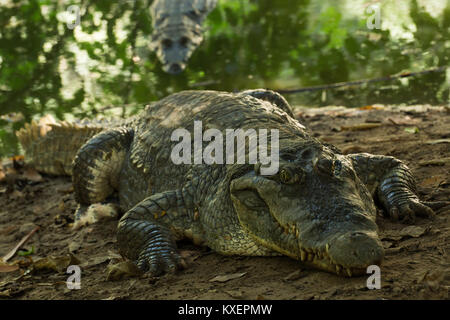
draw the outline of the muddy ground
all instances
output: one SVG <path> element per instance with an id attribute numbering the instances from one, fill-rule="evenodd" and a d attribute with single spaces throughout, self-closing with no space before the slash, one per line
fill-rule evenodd
<path id="1" fill-rule="evenodd" d="M 304 268 L 300 263 L 286 257 L 243 257 L 223 256 L 188 243 L 180 243 L 179 247 L 188 262 L 188 268 L 178 273 L 155 278 L 145 276 L 134 276 L 112 281 L 107 278 L 108 266 L 120 262 L 116 247 L 115 230 L 117 221 L 110 220 L 74 231 L 70 229 L 72 214 L 76 206 L 71 188 L 70 178 L 41 176 L 31 169 L 21 168 L 21 159 L 16 159 L 16 169 L 8 169 L 8 161 L 3 161 L 4 166 L 0 172 L 0 258 L 6 255 L 36 226 L 40 227 L 12 258 L 0 268 L 0 299 L 448 299 L 450 286 L 450 210 L 448 206 L 438 210 L 435 220 L 418 218 L 414 227 L 389 220 L 380 214 L 377 218 L 386 252 L 385 260 L 381 267 L 381 290 L 369 290 L 366 285 L 367 277 L 346 278 L 323 272 Z M 297 116 L 322 140 L 336 145 L 345 153 L 363 152 L 391 155 L 405 161 L 417 178 L 420 197 L 425 200 L 450 200 L 450 113 L 448 107 L 436 107 L 424 106 L 396 108 L 369 106 L 359 109 L 328 108 L 318 109 L 296 109 Z M 65 266 L 78 263 L 81 267 L 81 290 L 69 290 L 66 285 Z M 49 257 L 58 258 L 50 262 Z"/>

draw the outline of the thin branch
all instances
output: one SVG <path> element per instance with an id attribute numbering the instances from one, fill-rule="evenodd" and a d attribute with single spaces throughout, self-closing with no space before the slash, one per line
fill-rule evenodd
<path id="1" fill-rule="evenodd" d="M 362 85 L 368 83 L 372 83 L 377 82 L 394 80 L 396 79 L 410 77 L 428 73 L 439 72 L 444 72 L 448 66 L 441 66 L 441 67 L 415 72 L 407 72 L 396 75 L 392 75 L 370 79 L 365 79 L 346 82 L 332 83 L 332 84 L 313 86 L 309 87 L 305 87 L 297 89 L 288 89 L 274 90 L 281 94 L 294 94 L 304 92 L 321 91 L 319 90 L 332 89 L 347 86 L 358 85 Z"/>

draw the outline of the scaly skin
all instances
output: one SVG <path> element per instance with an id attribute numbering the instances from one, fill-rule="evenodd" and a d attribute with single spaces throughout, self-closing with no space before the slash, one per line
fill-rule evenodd
<path id="1" fill-rule="evenodd" d="M 195 49 L 199 46 L 203 39 L 203 34 L 202 23 L 211 10 L 215 8 L 218 0 L 155 0 L 150 8 L 153 28 L 151 47 L 156 53 L 163 66 L 163 71 L 173 74 L 181 73 L 185 68 L 188 60 Z"/>
<path id="2" fill-rule="evenodd" d="M 90 204 L 103 201 L 117 190 L 123 215 L 118 224 L 118 244 L 122 254 L 132 260 L 143 270 L 155 275 L 174 270 L 182 266 L 182 261 L 176 250 L 176 241 L 183 238 L 192 239 L 194 243 L 208 246 L 219 253 L 231 255 L 287 255 L 315 268 L 347 276 L 365 274 L 367 266 L 382 263 L 384 251 L 377 234 L 375 199 L 379 201 L 384 210 L 400 218 L 412 218 L 415 214 L 433 216 L 432 210 L 421 203 L 415 194 L 414 180 L 408 168 L 400 161 L 391 157 L 362 154 L 343 155 L 334 147 L 323 144 L 309 134 L 301 124 L 292 117 L 292 111 L 284 98 L 271 91 L 252 90 L 237 94 L 211 91 L 186 91 L 171 95 L 146 108 L 139 116 L 120 127 L 106 130 L 96 135 L 81 148 L 74 160 L 73 178 L 76 199 L 80 204 L 79 214 Z M 171 141 L 171 134 L 176 129 L 185 127 L 193 136 L 195 120 L 201 120 L 204 130 L 215 127 L 225 135 L 225 129 L 279 129 L 279 172 L 268 177 L 261 174 L 261 164 L 174 164 L 170 158 L 171 152 L 178 142 Z M 209 143 L 203 142 L 203 151 Z"/>

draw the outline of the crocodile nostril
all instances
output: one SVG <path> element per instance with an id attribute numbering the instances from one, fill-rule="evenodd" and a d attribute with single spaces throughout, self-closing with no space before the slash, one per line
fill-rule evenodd
<path id="1" fill-rule="evenodd" d="M 171 64 L 171 65 L 169 69 L 169 72 L 173 74 L 177 74 L 181 72 L 182 70 L 181 71 L 181 66 L 179 64 L 175 63 Z"/>
<path id="2" fill-rule="evenodd" d="M 317 168 L 319 171 L 328 175 L 333 175 L 333 161 L 330 159 L 326 158 L 322 158 L 318 160 L 317 164 Z"/>

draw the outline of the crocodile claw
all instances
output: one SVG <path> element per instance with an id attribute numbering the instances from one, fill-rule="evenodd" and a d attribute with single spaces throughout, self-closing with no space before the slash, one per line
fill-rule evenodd
<path id="1" fill-rule="evenodd" d="M 153 276 L 158 276 L 167 273 L 173 273 L 178 270 L 185 268 L 185 263 L 178 253 L 170 248 L 163 248 L 147 248 L 142 251 L 137 260 L 136 264 L 140 270 Z"/>
<path id="2" fill-rule="evenodd" d="M 392 220 L 396 221 L 401 220 L 402 223 L 414 223 L 416 220 L 416 216 L 419 216 L 432 219 L 435 215 L 432 209 L 428 206 L 422 203 L 416 199 L 409 199 L 407 202 L 402 204 L 402 205 L 390 207 L 389 214 Z"/>

